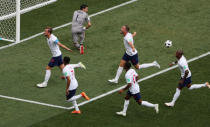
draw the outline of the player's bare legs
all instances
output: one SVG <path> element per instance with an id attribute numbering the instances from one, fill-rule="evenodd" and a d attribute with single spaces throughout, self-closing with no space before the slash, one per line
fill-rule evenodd
<path id="1" fill-rule="evenodd" d="M 110 82 L 114 83 L 118 83 L 118 80 L 123 70 L 124 64 L 125 66 L 126 61 L 122 59 L 120 62 L 120 64 L 117 71 L 116 75 L 114 79 L 108 80 Z"/>

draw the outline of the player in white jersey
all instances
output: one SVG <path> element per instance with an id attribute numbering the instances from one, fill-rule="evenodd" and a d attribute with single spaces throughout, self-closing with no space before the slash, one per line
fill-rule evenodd
<path id="1" fill-rule="evenodd" d="M 204 87 L 206 87 L 210 88 L 210 86 L 208 82 L 207 82 L 203 84 L 193 84 L 192 86 L 191 81 L 191 72 L 188 65 L 187 61 L 183 54 L 183 51 L 179 50 L 177 52 L 176 50 L 176 55 L 177 61 L 176 61 L 169 65 L 172 66 L 176 64 L 178 64 L 178 66 L 181 72 L 181 79 L 179 81 L 178 87 L 176 89 L 176 93 L 175 93 L 173 98 L 171 102 L 165 103 L 165 105 L 169 107 L 173 107 L 174 106 L 177 99 L 179 98 L 182 88 L 186 87 L 190 90 L 197 89 Z"/>
<path id="2" fill-rule="evenodd" d="M 126 62 L 131 61 L 131 62 L 135 67 L 136 69 L 140 69 L 145 68 L 152 67 L 154 66 L 160 68 L 160 66 L 157 62 L 157 61 L 152 62 L 154 63 L 140 64 L 139 65 L 138 53 L 135 47 L 134 48 L 134 43 L 133 36 L 137 35 L 136 34 L 135 32 L 133 35 L 130 33 L 129 32 L 129 27 L 126 25 L 125 25 L 121 27 L 121 33 L 124 37 L 124 41 L 125 51 L 126 49 L 124 56 L 123 56 L 117 71 L 116 75 L 114 79 L 108 80 L 110 82 L 114 83 L 118 83 L 118 80 L 123 70 L 123 68 Z"/>
<path id="3" fill-rule="evenodd" d="M 75 73 L 74 68 L 79 67 L 84 68 L 82 69 L 86 69 L 86 68 L 81 62 L 77 64 L 69 64 L 70 62 L 70 58 L 68 57 L 64 57 L 64 66 L 65 66 L 63 70 L 63 75 L 64 75 L 67 82 L 66 91 L 66 99 L 68 102 L 72 102 L 73 106 L 75 107 L 75 111 L 72 111 L 73 114 L 80 114 L 81 112 L 78 107 L 76 100 L 82 97 L 83 97 L 87 100 L 89 100 L 89 98 L 86 94 L 85 92 L 80 93 L 82 94 L 76 95 L 75 95 L 78 85 L 77 79 L 75 77 Z"/>
<path id="4" fill-rule="evenodd" d="M 91 27 L 91 23 L 90 19 L 88 15 L 88 5 L 84 4 L 83 3 L 80 7 L 80 10 L 75 11 L 73 15 L 72 24 L 72 35 L 74 46 L 79 49 L 80 49 L 80 53 L 82 54 L 84 53 L 84 49 L 83 45 L 85 37 L 85 30 L 86 30 Z M 86 22 L 87 24 L 87 26 L 83 26 L 85 25 Z"/>
<path id="5" fill-rule="evenodd" d="M 43 82 L 39 84 L 37 84 L 37 87 L 44 88 L 42 87 L 47 87 L 47 84 L 50 78 L 51 74 L 51 70 L 54 66 L 58 66 L 61 70 L 65 67 L 64 66 L 62 59 L 62 54 L 59 47 L 61 47 L 67 50 L 68 51 L 72 52 L 72 50 L 67 47 L 59 42 L 59 41 L 56 36 L 52 34 L 53 30 L 51 27 L 47 27 L 44 32 L 45 37 L 47 38 L 47 42 L 52 54 L 52 57 L 49 63 L 46 68 L 46 72 L 44 82 Z"/>
<path id="6" fill-rule="evenodd" d="M 135 99 L 138 104 L 144 106 L 152 108 L 154 108 L 157 114 L 159 111 L 159 105 L 157 104 L 153 104 L 149 102 L 145 101 L 143 101 L 141 97 L 139 85 L 137 81 L 138 81 L 139 77 L 135 70 L 133 69 L 131 69 L 131 64 L 128 62 L 126 62 L 124 66 L 124 68 L 126 71 L 125 77 L 127 84 L 127 86 L 119 91 L 120 94 L 124 92 L 124 91 L 128 89 L 127 96 L 126 94 L 124 105 L 123 111 L 117 112 L 115 113 L 118 115 L 126 116 L 126 112 L 129 104 L 129 100 L 132 96 Z"/>

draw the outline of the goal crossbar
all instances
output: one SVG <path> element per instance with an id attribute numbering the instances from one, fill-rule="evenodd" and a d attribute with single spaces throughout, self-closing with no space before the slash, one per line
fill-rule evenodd
<path id="1" fill-rule="evenodd" d="M 32 11 L 32 10 L 37 9 L 50 4 L 55 2 L 58 0 L 52 0 L 45 2 L 35 5 L 31 7 L 30 7 L 20 10 L 20 14 L 22 14 Z M 3 20 L 5 20 L 16 16 L 16 12 L 13 12 L 13 13 L 6 15 L 4 15 L 0 17 L 0 21 Z"/>

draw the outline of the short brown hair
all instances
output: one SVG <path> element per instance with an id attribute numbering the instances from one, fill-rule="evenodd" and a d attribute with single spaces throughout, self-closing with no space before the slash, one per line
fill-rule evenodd
<path id="1" fill-rule="evenodd" d="M 51 27 L 47 27 L 45 28 L 49 30 L 48 31 L 51 35 L 53 31 L 53 28 Z"/>
<path id="2" fill-rule="evenodd" d="M 184 54 L 183 50 L 177 50 L 177 53 L 181 54 L 179 55 L 184 55 Z"/>
<path id="3" fill-rule="evenodd" d="M 129 31 L 130 29 L 128 25 L 125 25 L 126 30 Z"/>

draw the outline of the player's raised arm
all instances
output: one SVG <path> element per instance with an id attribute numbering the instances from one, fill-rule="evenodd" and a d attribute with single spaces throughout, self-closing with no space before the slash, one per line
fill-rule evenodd
<path id="1" fill-rule="evenodd" d="M 137 32 L 135 32 L 131 35 L 134 37 L 136 36 Z"/>
<path id="2" fill-rule="evenodd" d="M 61 47 L 67 50 L 68 51 L 72 52 L 72 50 L 59 42 L 57 44 Z"/>

